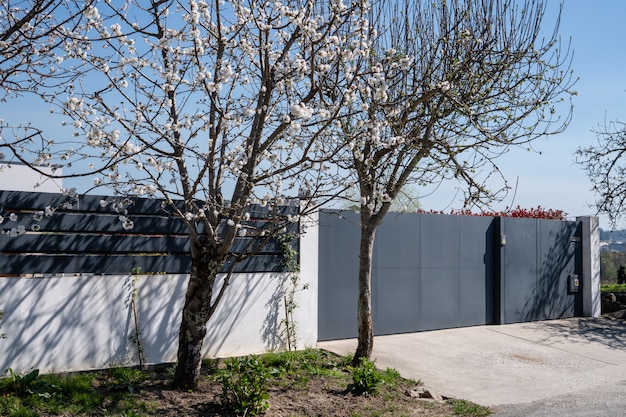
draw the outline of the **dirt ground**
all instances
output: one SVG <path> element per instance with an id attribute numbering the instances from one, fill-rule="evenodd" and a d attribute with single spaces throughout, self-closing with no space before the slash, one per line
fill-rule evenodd
<path id="1" fill-rule="evenodd" d="M 382 385 L 377 395 L 357 396 L 347 391 L 347 385 L 350 381 L 350 375 L 346 372 L 345 377 L 303 376 L 296 376 L 292 379 L 284 378 L 272 383 L 269 393 L 269 409 L 260 416 L 273 417 L 324 417 L 328 416 L 347 417 L 384 416 L 391 417 L 408 416 L 424 416 L 433 417 L 454 416 L 454 406 L 449 402 L 411 396 L 409 392 L 417 387 L 415 382 L 401 379 L 390 386 Z M 235 416 L 220 404 L 221 385 L 208 377 L 202 378 L 199 388 L 193 391 L 176 390 L 171 387 L 171 379 L 164 371 L 150 371 L 150 377 L 136 387 L 136 402 L 144 405 L 141 415 L 182 417 L 201 416 L 205 417 L 224 416 Z M 109 415 L 106 411 L 108 407 L 106 403 L 102 415 Z M 114 408 L 114 404 L 110 404 L 110 408 Z"/>
<path id="2" fill-rule="evenodd" d="M 335 416 L 339 417 L 366 416 L 421 416 L 440 417 L 453 415 L 453 406 L 446 402 L 438 402 L 434 400 L 410 397 L 406 391 L 416 387 L 409 382 L 399 384 L 392 389 L 384 386 L 378 395 L 356 396 L 348 392 L 345 383 L 348 379 L 328 378 L 317 376 L 305 379 L 285 382 L 272 386 L 269 393 L 269 410 L 263 415 L 268 417 L 313 416 Z M 141 400 L 146 403 L 151 415 L 158 416 L 208 416 L 233 416 L 219 404 L 221 386 L 207 378 L 202 380 L 199 389 L 192 392 L 171 389 L 169 378 L 155 378 L 137 387 Z"/>

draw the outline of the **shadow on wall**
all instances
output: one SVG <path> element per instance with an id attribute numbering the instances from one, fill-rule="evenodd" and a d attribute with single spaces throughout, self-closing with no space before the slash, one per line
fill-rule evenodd
<path id="1" fill-rule="evenodd" d="M 203 348 L 204 355 L 210 357 L 220 357 L 240 355 L 282 348 L 282 339 L 280 333 L 280 320 L 279 313 L 282 303 L 286 274 L 280 273 L 257 273 L 255 274 L 233 274 L 225 294 L 214 315 L 207 324 L 207 334 Z M 170 276 L 165 282 L 157 277 L 145 276 L 141 277 L 139 297 L 139 319 L 144 353 L 148 363 L 167 362 L 175 362 L 178 348 L 178 334 L 183 304 L 188 281 L 188 275 Z M 215 296 L 221 287 L 225 275 L 221 275 L 216 282 Z"/>
<path id="2" fill-rule="evenodd" d="M 181 311 L 188 282 L 188 275 L 121 275 L 117 276 L 76 276 L 52 278 L 0 278 L 0 305 L 5 314 L 1 330 L 7 334 L 7 339 L 0 340 L 0 374 L 10 368 L 21 374 L 35 368 L 45 372 L 95 369 L 113 366 L 139 364 L 138 346 L 134 343 L 135 325 L 131 301 L 133 292 L 136 288 L 140 337 L 146 363 L 176 362 Z M 214 316 L 209 322 L 204 349 L 205 355 L 213 357 L 237 356 L 281 348 L 280 315 L 286 275 L 277 273 L 234 274 L 226 294 Z"/>
<path id="3" fill-rule="evenodd" d="M 5 312 L 3 326 L 8 337 L 0 343 L 0 366 L 3 372 L 10 367 L 16 372 L 25 372 L 37 368 L 44 372 L 99 368 L 113 364 L 127 362 L 129 353 L 129 337 L 134 330 L 130 310 L 124 305 L 125 299 L 124 289 L 119 280 L 83 276 L 79 277 L 40 278 L 4 278 L 0 280 L 0 304 Z"/>
<path id="4" fill-rule="evenodd" d="M 536 220 L 537 224 L 535 239 L 537 254 L 536 264 L 538 269 L 533 276 L 529 276 L 529 291 L 523 306 L 515 311 L 516 321 L 533 321 L 572 317 L 576 315 L 577 311 L 576 307 L 578 294 L 569 292 L 568 283 L 568 277 L 576 272 L 576 252 L 578 243 L 573 240 L 577 227 L 577 222 L 560 222 L 544 220 Z"/>
<path id="5" fill-rule="evenodd" d="M 279 349 L 281 348 L 280 325 L 280 319 L 277 313 L 280 309 L 283 291 L 286 279 L 286 273 L 266 273 L 255 274 L 252 278 L 243 274 L 233 274 L 226 294 L 214 316 L 209 322 L 204 350 L 205 355 L 211 357 L 221 357 L 241 355 Z"/>
<path id="6" fill-rule="evenodd" d="M 289 346 L 287 330 L 284 326 L 287 310 L 285 298 L 290 290 L 289 285 L 295 285 L 289 278 L 289 273 L 274 274 L 273 278 L 277 284 L 271 296 L 265 304 L 267 314 L 263 323 L 262 330 L 262 338 L 268 351 L 284 350 L 290 348 L 296 348 L 296 346 Z M 295 336 L 297 339 L 297 323 L 291 323 L 290 325 L 295 327 Z"/>
<path id="7" fill-rule="evenodd" d="M 148 363 L 175 362 L 178 344 L 178 332 L 180 324 L 181 313 L 188 281 L 188 275 L 180 274 L 167 276 L 159 275 L 136 275 L 138 314 L 141 341 L 145 358 Z"/>

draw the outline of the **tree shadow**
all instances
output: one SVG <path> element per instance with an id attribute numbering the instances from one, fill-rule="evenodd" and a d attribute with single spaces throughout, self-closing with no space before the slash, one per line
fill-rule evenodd
<path id="1" fill-rule="evenodd" d="M 268 351 L 284 350 L 288 344 L 284 333 L 281 328 L 281 324 L 283 320 L 281 315 L 284 314 L 284 304 L 283 300 L 287 292 L 287 286 L 289 281 L 287 273 L 278 273 L 273 275 L 277 283 L 273 292 L 265 304 L 267 314 L 261 327 L 262 339 Z"/>
<path id="2" fill-rule="evenodd" d="M 546 320 L 571 317 L 575 317 L 580 297 L 577 293 L 569 291 L 569 281 L 575 278 L 577 244 L 574 238 L 577 231 L 577 222 L 560 222 L 545 220 L 534 220 L 537 230 L 536 234 L 529 233 L 535 239 L 529 239 L 530 248 L 525 248 L 525 254 L 515 252 L 520 248 L 507 252 L 506 257 L 520 257 L 528 263 L 509 273 L 505 273 L 505 286 L 515 286 L 515 290 L 508 290 L 505 302 L 507 318 L 506 323 Z M 536 251 L 535 263 L 531 262 L 534 256 L 527 256 L 531 251 Z M 520 227 L 518 218 L 515 226 Z M 579 287 L 578 292 L 583 290 Z"/>
<path id="3" fill-rule="evenodd" d="M 271 273 L 258 273 L 251 277 L 247 274 L 233 274 L 226 294 L 209 323 L 203 351 L 206 356 L 214 357 L 234 356 L 248 354 L 263 350 L 262 341 L 263 335 L 262 327 L 266 316 L 272 312 L 266 312 L 266 306 L 272 295 L 273 282 L 277 274 Z"/>
<path id="4" fill-rule="evenodd" d="M 542 341 L 545 343 L 550 343 L 557 340 L 566 340 L 572 344 L 600 344 L 614 350 L 626 351 L 626 322 L 622 320 L 612 320 L 605 318 L 572 318 L 567 320 L 546 321 L 541 323 L 541 328 L 547 332 L 549 336 Z"/>
<path id="5" fill-rule="evenodd" d="M 181 313 L 188 280 L 188 275 L 129 275 L 125 276 L 78 276 L 51 278 L 0 278 L 0 307 L 5 313 L 1 326 L 8 339 L 0 340 L 0 374 L 10 367 L 18 374 L 34 369 L 49 372 L 95 369 L 113 366 L 138 364 L 138 346 L 133 342 L 136 332 L 131 300 L 133 291 L 137 292 L 137 311 L 141 344 L 146 363 L 170 363 L 176 361 Z M 213 357 L 242 355 L 280 347 L 280 314 L 286 274 L 272 273 L 255 274 L 234 274 L 225 297 L 207 326 L 207 335 L 203 351 L 205 355 Z"/>
<path id="6" fill-rule="evenodd" d="M 3 331 L 7 333 L 7 338 L 0 343 L 0 366 L 3 371 L 10 367 L 16 372 L 26 372 L 32 369 L 39 369 L 43 372 L 101 368 L 113 363 L 125 363 L 129 354 L 128 340 L 134 330 L 129 309 L 124 304 L 123 286 L 109 277 L 78 276 L 53 278 L 1 278 L 0 283 L 0 304 L 5 312 Z"/>

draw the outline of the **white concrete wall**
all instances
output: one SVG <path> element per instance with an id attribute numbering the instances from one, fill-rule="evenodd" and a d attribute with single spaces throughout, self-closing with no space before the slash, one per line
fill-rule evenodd
<path id="1" fill-rule="evenodd" d="M 34 170 L 20 163 L 13 163 L 0 162 L 0 190 L 13 191 L 21 191 L 34 192 L 32 191 L 58 193 L 62 186 L 62 180 L 58 179 L 51 179 L 42 175 Z M 51 169 L 45 167 L 41 167 L 42 172 L 52 175 Z M 63 171 L 59 169 L 56 173 L 60 175 Z"/>
<path id="2" fill-rule="evenodd" d="M 583 304 L 583 315 L 587 317 L 601 317 L 600 267 L 600 248 L 599 225 L 599 218 L 591 216 L 582 216 L 575 219 L 582 222 L 582 282 Z"/>
<path id="3" fill-rule="evenodd" d="M 145 356 L 148 363 L 175 362 L 178 345 L 178 328 L 188 279 L 188 275 L 172 275 L 110 276 L 82 275 L 42 278 L 0 277 L 0 307 L 5 314 L 0 331 L 7 334 L 7 339 L 0 340 L 0 374 L 10 367 L 16 372 L 26 372 L 32 369 L 39 369 L 43 372 L 97 369 L 114 365 L 139 363 L 136 347 L 130 340 L 135 333 L 134 320 L 131 305 L 132 281 L 136 278 L 139 323 Z M 207 357 L 225 357 L 257 353 L 284 348 L 285 341 L 280 324 L 285 314 L 283 297 L 290 284 L 285 273 L 261 273 L 257 274 L 234 274 L 225 296 L 208 326 L 204 350 Z M 301 239 L 301 284 L 308 283 L 308 288 L 297 293 L 298 308 L 295 313 L 299 349 L 316 345 L 317 337 L 317 227 L 310 227 Z"/>

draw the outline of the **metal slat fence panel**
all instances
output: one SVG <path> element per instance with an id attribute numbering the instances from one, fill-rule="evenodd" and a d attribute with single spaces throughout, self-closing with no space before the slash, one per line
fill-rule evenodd
<path id="1" fill-rule="evenodd" d="M 109 196 L 87 196 L 75 198 L 60 194 L 0 191 L 0 214 L 3 218 L 0 237 L 0 274 L 7 275 L 55 274 L 72 273 L 125 274 L 138 267 L 144 272 L 159 273 L 189 273 L 190 267 L 188 229 L 182 220 L 169 214 L 170 210 L 160 200 L 152 199 L 119 200 Z M 275 238 L 265 239 L 250 237 L 237 237 L 230 252 L 240 254 L 253 248 L 256 254 L 239 262 L 235 267 L 234 272 L 277 272 L 283 270 L 282 246 Z M 281 216 L 298 214 L 299 208 L 295 205 L 272 208 L 253 204 L 248 209 L 251 220 L 244 223 L 244 227 L 253 230 L 261 230 L 274 226 L 275 219 Z M 289 242 L 294 249 L 298 250 L 298 223 L 291 223 L 279 233 L 291 236 Z M 134 222 L 132 229 L 125 229 L 119 215 L 125 215 Z M 13 237 L 9 236 L 10 231 L 20 224 L 27 232 Z M 232 259 L 224 266 L 224 271 L 231 270 Z M 182 202 L 176 200 L 175 205 L 182 206 Z M 14 221 L 11 214 L 18 217 Z"/>

